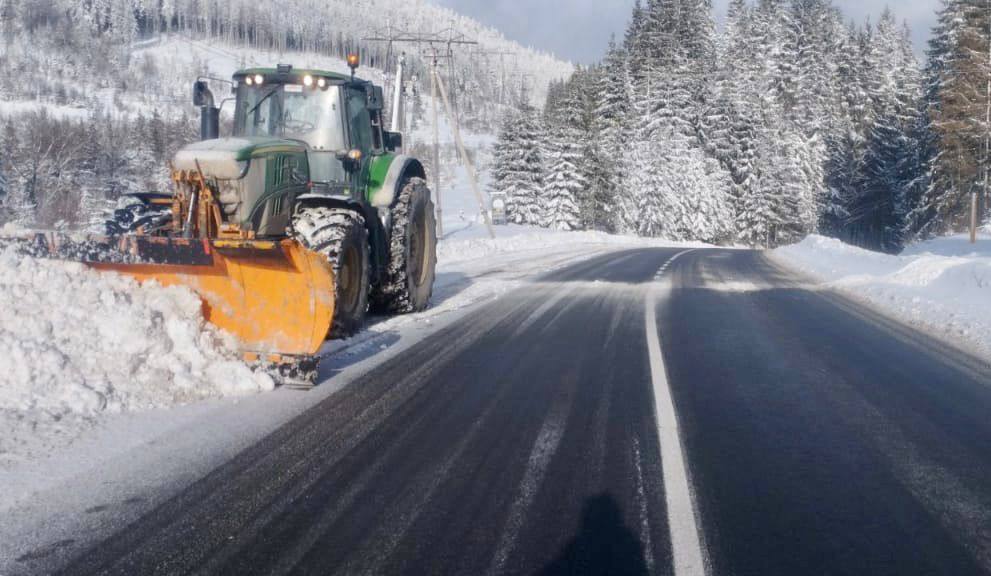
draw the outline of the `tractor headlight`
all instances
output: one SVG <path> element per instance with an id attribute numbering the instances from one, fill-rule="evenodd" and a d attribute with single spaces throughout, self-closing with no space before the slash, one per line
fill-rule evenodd
<path id="1" fill-rule="evenodd" d="M 303 83 L 306 87 L 310 87 L 313 85 L 314 81 L 313 77 L 310 75 L 305 75 L 303 79 Z"/>
<path id="2" fill-rule="evenodd" d="M 252 86 L 254 83 L 253 78 L 250 76 L 246 76 L 248 77 L 245 77 L 244 81 L 247 86 Z"/>
<path id="3" fill-rule="evenodd" d="M 327 82 L 325 78 L 322 77 L 317 80 L 317 86 L 322 89 L 326 87 L 327 86 Z"/>
<path id="4" fill-rule="evenodd" d="M 264 77 L 260 74 L 256 74 L 254 77 L 254 83 L 257 85 L 262 85 L 264 82 Z"/>

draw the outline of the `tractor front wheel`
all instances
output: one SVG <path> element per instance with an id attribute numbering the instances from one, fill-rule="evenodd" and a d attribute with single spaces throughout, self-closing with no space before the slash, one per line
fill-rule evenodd
<path id="1" fill-rule="evenodd" d="M 316 206 L 300 208 L 293 221 L 295 236 L 307 249 L 323 254 L 333 268 L 335 291 L 334 315 L 329 337 L 333 339 L 346 338 L 358 332 L 363 326 L 368 308 L 369 280 L 369 252 L 368 235 L 363 217 L 356 211 Z"/>
<path id="2" fill-rule="evenodd" d="M 402 188 L 391 213 L 390 257 L 386 278 L 373 292 L 372 306 L 377 312 L 390 313 L 406 313 L 423 311 L 428 307 L 435 277 L 437 237 L 434 210 L 429 188 L 423 179 L 414 177 L 407 180 Z"/>

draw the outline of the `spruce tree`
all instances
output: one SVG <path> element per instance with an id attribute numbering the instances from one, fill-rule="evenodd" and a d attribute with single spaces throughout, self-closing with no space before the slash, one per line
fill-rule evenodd
<path id="1" fill-rule="evenodd" d="M 624 228 L 640 236 L 653 237 L 673 238 L 681 214 L 677 211 L 680 207 L 672 200 L 670 185 L 661 163 L 657 161 L 659 148 L 656 142 L 641 136 L 634 141 L 630 150 L 631 160 L 631 169 L 626 180 L 625 188 L 629 191 L 629 199 L 625 208 Z"/>
<path id="2" fill-rule="evenodd" d="M 6 169 L 4 164 L 4 160 L 3 156 L 0 156 L 0 225 L 4 224 L 12 219 L 13 213 L 9 205 L 8 188 Z"/>
<path id="3" fill-rule="evenodd" d="M 883 109 L 878 111 L 870 136 L 864 169 L 861 179 L 861 193 L 847 209 L 848 216 L 846 236 L 855 243 L 866 247 L 895 253 L 901 250 L 905 226 L 906 208 L 905 193 L 907 182 L 904 174 L 906 153 L 908 142 L 905 134 L 899 125 L 899 119 L 893 110 Z"/>
<path id="4" fill-rule="evenodd" d="M 935 144 L 930 163 L 927 189 L 913 215 L 915 226 L 923 236 L 965 229 L 970 209 L 969 194 L 982 188 L 984 172 L 988 165 L 986 136 L 991 129 L 985 120 L 989 96 L 987 79 L 991 73 L 988 61 L 988 38 L 989 15 L 984 1 L 972 0 L 944 0 L 930 44 L 927 94 L 927 107 L 931 121 L 929 125 Z"/>
<path id="5" fill-rule="evenodd" d="M 588 174 L 589 192 L 593 199 L 594 206 L 591 212 L 592 219 L 585 224 L 590 228 L 607 231 L 615 231 L 620 226 L 622 196 L 619 184 L 629 167 L 627 150 L 634 120 L 632 116 L 631 80 L 628 55 L 623 47 L 612 41 L 597 77 L 595 86 L 597 107 L 593 114 L 595 134 L 593 139 L 586 143 L 585 152 L 586 162 L 595 162 Z"/>
<path id="6" fill-rule="evenodd" d="M 548 154 L 545 162 L 547 169 L 543 179 L 544 186 L 541 197 L 543 206 L 542 225 L 554 229 L 568 231 L 580 229 L 582 221 L 579 204 L 588 187 L 579 165 L 582 160 L 581 146 L 579 142 L 581 134 L 578 130 L 565 124 L 559 124 L 553 128 L 548 145 Z"/>
<path id="7" fill-rule="evenodd" d="M 510 222 L 521 224 L 541 225 L 543 221 L 543 211 L 540 204 L 543 190 L 544 153 L 543 134 L 537 112 L 531 107 L 524 105 L 506 116 L 495 149 L 495 153 L 492 188 L 493 192 L 505 196 L 507 217 Z"/>

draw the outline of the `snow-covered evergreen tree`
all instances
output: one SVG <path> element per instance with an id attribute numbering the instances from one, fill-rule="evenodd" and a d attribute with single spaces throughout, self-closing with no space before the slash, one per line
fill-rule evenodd
<path id="1" fill-rule="evenodd" d="M 545 160 L 547 170 L 543 178 L 544 187 L 540 198 L 543 205 L 542 226 L 567 231 L 580 229 L 582 225 L 580 202 L 586 193 L 588 184 L 580 167 L 582 159 L 581 132 L 566 124 L 559 124 L 552 129 Z"/>
<path id="2" fill-rule="evenodd" d="M 640 137 L 632 144 L 630 152 L 630 171 L 627 176 L 624 187 L 629 193 L 628 199 L 625 203 L 623 229 L 641 236 L 672 238 L 676 236 L 681 214 L 676 210 L 680 208 L 671 196 L 668 175 L 664 169 L 667 165 L 658 162 L 659 145 L 648 138 Z"/>
<path id="3" fill-rule="evenodd" d="M 592 205 L 588 212 L 591 218 L 585 222 L 589 228 L 606 231 L 614 231 L 620 227 L 623 211 L 621 205 L 623 201 L 620 184 L 629 167 L 629 155 L 623 152 L 627 149 L 633 124 L 632 109 L 632 78 L 630 72 L 628 54 L 622 46 L 613 41 L 599 70 L 595 85 L 590 87 L 595 93 L 596 108 L 592 111 L 593 129 L 586 144 L 584 158 Z"/>
<path id="4" fill-rule="evenodd" d="M 855 183 L 856 191 L 846 198 L 844 228 L 840 235 L 858 244 L 891 252 L 898 252 L 902 248 L 912 196 L 908 192 L 916 183 L 920 175 L 918 150 L 919 146 L 917 127 L 922 93 L 917 63 L 912 52 L 908 31 L 897 24 L 890 11 L 885 11 L 878 23 L 871 45 L 870 66 L 874 73 L 868 87 L 872 103 L 871 122 L 867 127 L 862 165 Z"/>
<path id="5" fill-rule="evenodd" d="M 970 208 L 969 194 L 983 189 L 984 174 L 989 165 L 987 138 L 991 128 L 987 124 L 986 115 L 991 96 L 988 92 L 987 80 L 991 73 L 989 66 L 989 12 L 984 2 L 973 0 L 943 0 L 930 44 L 927 72 L 926 107 L 930 121 L 928 127 L 931 134 L 928 182 L 926 190 L 912 215 L 912 227 L 924 236 L 966 228 Z"/>
<path id="6" fill-rule="evenodd" d="M 544 156 L 544 134 L 537 112 L 532 107 L 525 105 L 519 109 L 508 114 L 504 120 L 494 152 L 494 163 L 492 191 L 505 197 L 507 217 L 512 223 L 542 225 L 544 221 L 541 200 L 543 192 Z"/>
<path id="7" fill-rule="evenodd" d="M 677 200 L 677 213 L 680 217 L 677 226 L 677 239 L 688 240 L 699 240 L 716 244 L 735 240 L 734 211 L 730 200 L 731 180 L 729 174 L 717 160 L 707 157 L 701 149 L 687 146 L 684 141 L 672 140 L 665 148 L 666 153 L 672 155 L 665 164 L 669 175 L 666 179 L 673 198 Z"/>
<path id="8" fill-rule="evenodd" d="M 9 221 L 12 220 L 13 214 L 9 204 L 7 176 L 7 172 L 4 163 L 4 158 L 0 155 L 0 225 Z"/>

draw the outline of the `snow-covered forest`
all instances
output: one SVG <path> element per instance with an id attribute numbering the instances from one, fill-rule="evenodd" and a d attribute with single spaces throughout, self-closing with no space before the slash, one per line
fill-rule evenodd
<path id="1" fill-rule="evenodd" d="M 237 66 L 283 62 L 322 66 L 356 50 L 362 55 L 363 75 L 382 81 L 400 52 L 407 51 L 410 74 L 426 84 L 426 61 L 419 46 L 366 41 L 370 37 L 404 31 L 477 40 L 479 45 L 455 47 L 451 58 L 443 59 L 443 72 L 461 120 L 475 131 L 494 132 L 504 107 L 526 93 L 542 99 L 551 80 L 565 78 L 574 70 L 570 64 L 507 40 L 503 35 L 455 12 L 419 0 L 0 0 L 0 223 L 14 219 L 29 226 L 77 228 L 102 220 L 106 209 L 123 193 L 168 189 L 167 163 L 179 146 L 197 138 L 199 117 L 190 100 L 190 87 L 196 76 L 213 72 L 205 61 L 210 57 L 228 58 Z M 414 105 L 422 114 L 424 86 L 416 85 Z M 175 52 L 189 53 L 177 61 Z"/>
<path id="2" fill-rule="evenodd" d="M 895 252 L 909 240 L 961 229 L 969 217 L 970 193 L 983 190 L 988 161 L 988 17 L 985 1 L 944 0 L 928 51 L 928 64 L 922 68 L 913 52 L 909 29 L 889 10 L 876 22 L 852 23 L 828 0 L 732 0 L 724 27 L 716 29 L 709 0 L 650 0 L 636 6 L 625 38 L 613 42 L 600 64 L 577 71 L 569 81 L 552 86 L 543 113 L 522 105 L 503 120 L 492 192 L 505 195 L 511 221 L 570 229 L 598 229 L 677 239 L 770 246 L 796 241 L 815 231 L 866 247 Z"/>

